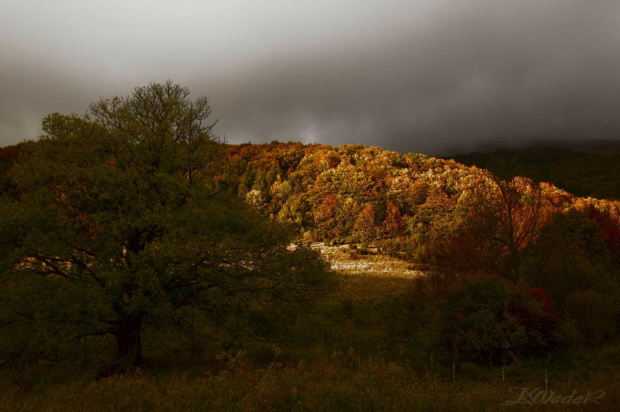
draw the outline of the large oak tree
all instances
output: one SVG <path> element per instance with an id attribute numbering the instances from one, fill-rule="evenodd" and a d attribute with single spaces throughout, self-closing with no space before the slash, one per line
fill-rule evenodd
<path id="1" fill-rule="evenodd" d="M 286 302 L 306 300 L 323 291 L 331 276 L 316 254 L 306 249 L 288 250 L 288 234 L 282 228 L 254 212 L 222 186 L 222 147 L 211 135 L 212 124 L 206 121 L 212 111 L 205 96 L 191 101 L 188 90 L 170 82 L 136 88 L 130 96 L 96 101 L 84 116 L 52 114 L 43 120 L 45 135 L 38 141 L 25 144 L 23 156 L 13 170 L 13 178 L 19 189 L 18 200 L 4 195 L 0 202 L 0 361 L 7 367 L 22 359 L 49 358 L 60 344 L 86 336 L 107 335 L 116 338 L 119 365 L 139 365 L 142 361 L 142 331 L 148 326 L 190 304 L 225 324 L 247 318 L 250 326 L 276 312 Z"/>

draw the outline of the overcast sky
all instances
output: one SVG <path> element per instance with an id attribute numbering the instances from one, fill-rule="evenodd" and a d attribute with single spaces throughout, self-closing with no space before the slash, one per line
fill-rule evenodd
<path id="1" fill-rule="evenodd" d="M 134 87 L 170 79 L 191 89 L 193 96 L 207 95 L 219 121 L 216 132 L 232 143 L 279 140 L 335 144 L 363 143 L 406 152 L 442 154 L 473 150 L 483 143 L 518 144 L 531 139 L 620 139 L 620 1 L 616 0 L 244 0 L 96 0 L 0 0 L 0 146 L 39 137 L 41 118 L 51 112 L 84 113 L 92 100 L 129 94 Z"/>

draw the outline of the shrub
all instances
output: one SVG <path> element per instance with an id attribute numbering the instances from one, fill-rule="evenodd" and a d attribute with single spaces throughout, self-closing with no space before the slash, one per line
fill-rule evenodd
<path id="1" fill-rule="evenodd" d="M 617 312 L 617 306 L 611 298 L 593 290 L 587 290 L 585 291 L 577 291 L 567 296 L 566 301 L 566 308 L 567 314 L 579 332 L 580 336 L 585 343 L 595 346 L 599 346 L 606 340 L 614 336 L 616 330 L 615 319 Z"/>
<path id="2" fill-rule="evenodd" d="M 450 285 L 437 303 L 436 312 L 439 327 L 438 336 L 438 344 L 459 359 L 492 365 L 497 362 L 506 363 L 520 356 L 543 353 L 557 346 L 562 340 L 558 327 L 559 323 L 549 296 L 539 289 L 517 286 L 503 279 L 486 276 L 465 276 Z"/>

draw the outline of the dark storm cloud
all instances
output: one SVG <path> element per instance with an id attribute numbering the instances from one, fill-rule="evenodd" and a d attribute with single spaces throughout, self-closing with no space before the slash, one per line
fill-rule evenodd
<path id="1" fill-rule="evenodd" d="M 397 150 L 437 154 L 470 150 L 483 143 L 518 144 L 530 139 L 620 138 L 620 117 L 616 114 L 620 101 L 620 5 L 617 1 L 539 0 L 504 1 L 494 0 L 401 2 L 396 0 L 378 3 L 369 1 L 345 2 L 331 10 L 330 2 L 316 2 L 315 9 L 269 0 L 265 9 L 247 10 L 240 20 L 236 13 L 224 14 L 205 44 L 195 37 L 190 43 L 191 52 L 201 57 L 187 57 L 177 48 L 162 48 L 155 57 L 141 48 L 141 57 L 152 64 L 140 66 L 136 61 L 129 73 L 111 64 L 103 66 L 65 62 L 65 66 L 51 71 L 22 62 L 31 71 L 25 75 L 20 69 L 5 77 L 6 67 L 1 63 L 3 92 L 0 101 L 0 137 L 27 132 L 25 127 L 37 111 L 84 111 L 89 101 L 119 93 L 126 94 L 135 86 L 170 78 L 191 88 L 194 94 L 208 94 L 219 122 L 217 130 L 232 142 L 287 140 L 335 144 L 358 143 L 377 145 Z M 21 87 L 33 81 L 35 85 L 22 94 Z M 243 11 L 244 2 L 233 2 Z"/>
<path id="2" fill-rule="evenodd" d="M 41 135 L 41 125 L 42 117 L 53 112 L 84 114 L 91 102 L 102 96 L 109 97 L 109 94 L 126 93 L 132 89 L 127 84 L 121 85 L 116 82 L 110 82 L 103 79 L 101 73 L 85 71 L 54 58 L 26 53 L 15 47 L 0 43 L 0 53 L 3 58 L 0 63 L 0 146 L 17 143 L 24 140 L 35 139 Z"/>
<path id="3" fill-rule="evenodd" d="M 265 62 L 239 74 L 215 89 L 220 111 L 231 119 L 223 118 L 222 126 L 232 136 L 254 136 L 265 139 L 303 139 L 336 144 L 357 142 L 384 146 L 403 151 L 439 152 L 471 149 L 482 142 L 495 141 L 517 144 L 524 139 L 567 138 L 620 138 L 620 116 L 616 114 L 620 99 L 620 10 L 617 2 L 468 2 L 438 15 L 421 29 L 399 33 L 372 47 L 332 49 L 278 62 Z"/>

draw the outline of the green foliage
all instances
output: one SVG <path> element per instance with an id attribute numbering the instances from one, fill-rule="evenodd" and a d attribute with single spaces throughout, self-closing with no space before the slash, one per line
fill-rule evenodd
<path id="1" fill-rule="evenodd" d="M 595 288 L 608 291 L 613 279 L 613 267 L 609 253 L 598 233 L 598 226 L 583 213 L 575 209 L 571 209 L 566 213 L 558 213 L 553 216 L 551 222 L 541 231 L 538 240 L 527 250 L 527 258 L 525 262 L 525 273 L 530 283 L 542 288 L 550 294 L 556 302 L 562 303 L 567 295 L 575 291 Z"/>
<path id="2" fill-rule="evenodd" d="M 13 168 L 20 198 L 1 198 L 0 234 L 2 276 L 0 285 L 1 319 L 0 362 L 7 367 L 18 362 L 65 356 L 61 343 L 77 342 L 84 337 L 110 335 L 116 339 L 119 366 L 142 363 L 142 331 L 178 315 L 178 309 L 189 305 L 208 313 L 214 325 L 262 335 L 273 330 L 272 322 L 293 314 L 287 302 L 308 301 L 331 285 L 331 276 L 314 252 L 302 247 L 290 252 L 288 231 L 259 216 L 214 178 L 221 170 L 222 147 L 210 135 L 211 126 L 204 125 L 211 110 L 205 97 L 190 101 L 188 90 L 170 82 L 135 89 L 131 96 L 95 102 L 86 116 L 52 114 L 44 120 L 45 136 L 38 142 L 26 145 L 21 161 Z"/>
<path id="3" fill-rule="evenodd" d="M 0 196 L 5 193 L 10 193 L 14 192 L 16 188 L 10 176 L 10 171 L 14 163 L 16 162 L 21 150 L 21 145 L 14 146 L 8 146 L 0 149 Z"/>
<path id="4" fill-rule="evenodd" d="M 612 238 L 603 238 L 617 230 L 607 222 L 606 226 L 589 218 L 586 212 L 571 208 L 568 212 L 555 214 L 551 222 L 542 230 L 538 239 L 529 249 L 525 261 L 525 272 L 528 282 L 547 291 L 579 332 L 583 343 L 596 346 L 607 340 L 612 339 L 615 334 L 619 315 L 620 288 L 618 282 L 620 271 L 616 257 L 607 245 L 614 246 Z"/>
<path id="5" fill-rule="evenodd" d="M 460 359 L 485 363 L 489 365 L 510 362 L 523 356 L 550 351 L 565 340 L 558 327 L 558 320 L 549 297 L 541 290 L 516 286 L 511 282 L 486 276 L 462 277 L 449 287 L 446 293 L 442 295 L 434 307 L 436 322 L 439 326 L 437 340 L 448 352 L 453 352 L 456 360 Z"/>

